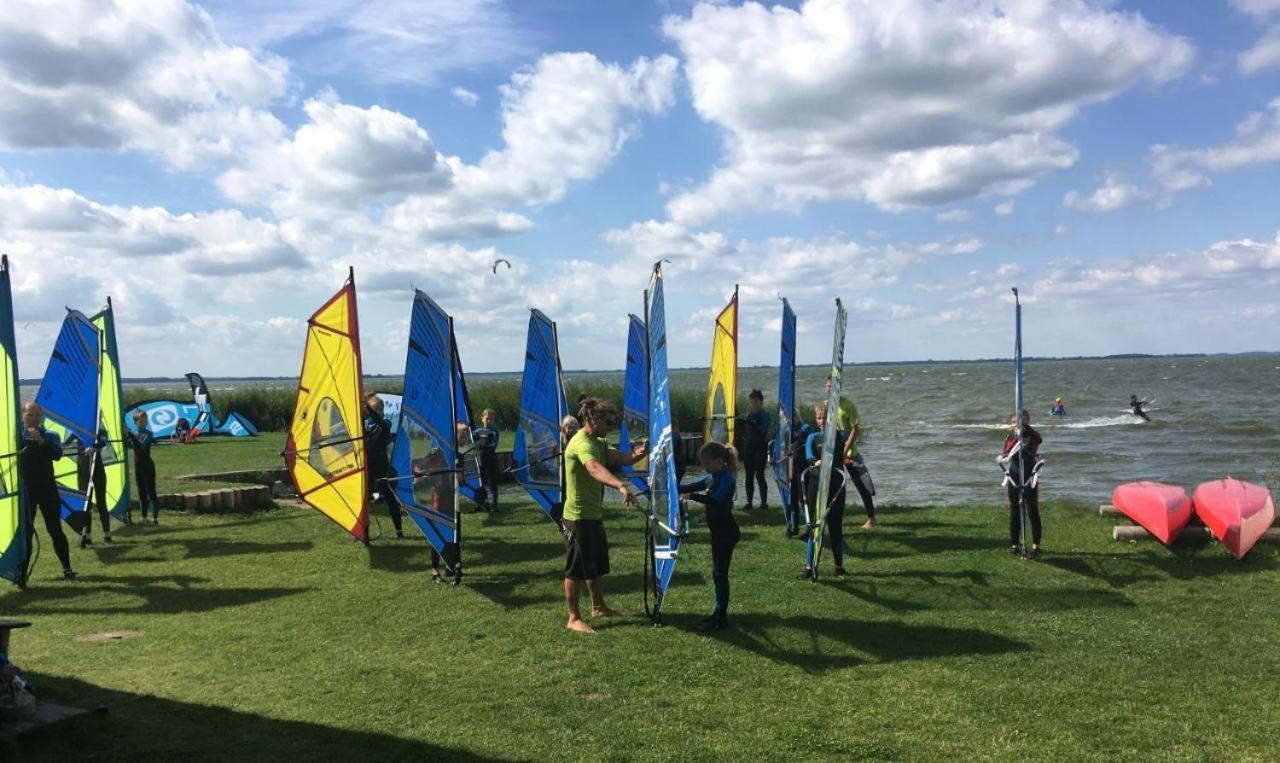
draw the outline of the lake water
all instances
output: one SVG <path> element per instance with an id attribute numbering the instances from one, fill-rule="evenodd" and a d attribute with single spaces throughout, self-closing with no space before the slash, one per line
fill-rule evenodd
<path id="1" fill-rule="evenodd" d="M 1105 501 L 1116 484 L 1142 478 L 1193 487 L 1200 482 L 1230 475 L 1259 483 L 1273 482 L 1280 467 L 1280 358 L 1203 357 L 1195 358 L 1031 361 L 1025 365 L 1026 402 L 1045 440 L 1041 451 L 1048 461 L 1041 486 L 1044 500 Z M 848 366 L 844 389 L 857 404 L 864 420 L 861 448 L 874 477 L 880 502 L 912 504 L 992 503 L 1001 500 L 1000 472 L 994 461 L 1003 441 L 1013 396 L 1012 362 L 972 362 Z M 771 408 L 777 384 L 776 368 L 744 368 L 738 379 L 742 391 L 759 386 Z M 821 399 L 825 368 L 808 366 L 797 371 L 798 399 L 809 406 Z M 700 389 L 706 385 L 706 370 L 680 369 L 672 372 L 672 387 Z M 1126 413 L 1129 394 L 1155 399 L 1148 423 Z M 212 392 L 247 385 L 293 387 L 293 382 L 209 381 Z M 620 372 L 567 373 L 569 379 L 621 381 Z M 472 386 L 520 378 L 518 374 L 478 374 L 469 379 Z M 1062 397 L 1070 415 L 1055 419 L 1047 414 L 1054 397 Z M 161 385 L 144 385 L 156 390 L 169 388 L 181 397 L 190 393 L 184 383 Z"/>

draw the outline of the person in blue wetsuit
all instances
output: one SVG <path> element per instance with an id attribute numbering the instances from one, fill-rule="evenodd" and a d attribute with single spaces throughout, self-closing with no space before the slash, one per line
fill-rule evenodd
<path id="1" fill-rule="evenodd" d="M 57 557 L 63 568 L 64 580 L 73 581 L 77 576 L 71 566 L 68 541 L 63 531 L 60 515 L 61 502 L 55 477 L 54 463 L 63 457 L 62 445 L 57 435 L 46 431 L 42 425 L 44 414 L 42 407 L 35 402 L 28 402 L 22 408 L 21 448 L 18 454 L 19 468 L 24 487 L 27 515 L 32 521 L 27 523 L 28 549 L 34 533 L 34 519 L 37 509 L 42 517 Z M 30 571 L 24 569 L 23 583 Z"/>
<path id="2" fill-rule="evenodd" d="M 759 486 L 761 508 L 767 508 L 768 500 L 768 491 L 766 477 L 767 458 L 769 443 L 770 415 L 763 407 L 763 393 L 758 389 L 753 389 L 748 396 L 750 411 L 741 418 L 746 424 L 744 435 L 744 456 L 746 496 L 745 509 L 754 509 L 753 494 L 755 484 Z"/>
<path id="3" fill-rule="evenodd" d="M 1052 416 L 1066 416 L 1066 410 L 1062 400 L 1059 396 L 1055 401 L 1050 412 Z"/>
<path id="4" fill-rule="evenodd" d="M 368 477 L 367 484 L 371 501 L 380 500 L 387 506 L 397 537 L 403 539 L 402 512 L 395 490 L 388 451 L 392 438 L 389 423 L 383 415 L 384 401 L 376 394 L 371 394 L 366 398 L 364 424 L 367 469 Z"/>
<path id="5" fill-rule="evenodd" d="M 152 508 L 152 524 L 158 524 L 158 514 L 159 508 L 156 487 L 156 468 L 150 451 L 154 442 L 154 434 L 150 431 L 148 417 L 145 411 L 137 410 L 133 415 L 136 432 L 126 432 L 125 443 L 134 453 L 135 475 L 142 523 L 146 524 L 148 516 L 148 507 Z"/>
<path id="6" fill-rule="evenodd" d="M 706 507 L 706 519 L 711 538 L 712 576 L 715 589 L 715 606 L 711 616 L 701 624 L 703 631 L 717 631 L 728 627 L 728 611 L 730 596 L 729 570 L 733 552 L 740 538 L 740 530 L 732 513 L 736 487 L 736 457 L 731 447 L 716 442 L 711 442 L 702 446 L 698 454 L 699 463 L 707 473 L 702 479 L 679 485 L 679 492 Z"/>
<path id="7" fill-rule="evenodd" d="M 480 467 L 480 476 L 486 499 L 484 508 L 490 512 L 498 510 L 498 489 L 499 473 L 497 451 L 500 439 L 500 431 L 494 426 L 495 414 L 492 409 L 485 409 L 481 415 L 481 426 L 473 430 L 472 438 L 479 455 Z"/>
<path id="8" fill-rule="evenodd" d="M 847 432 L 837 430 L 834 451 L 837 456 L 832 468 L 827 503 L 826 526 L 835 565 L 835 574 L 843 577 L 846 573 L 843 564 L 844 555 L 843 524 L 846 500 L 845 481 L 845 471 L 839 455 L 845 453 Z M 823 442 L 825 421 L 828 414 L 826 402 L 822 402 L 815 406 L 816 429 L 806 439 L 804 454 L 807 464 L 816 467 L 808 471 L 805 488 L 808 503 L 815 515 L 820 510 L 816 504 L 822 453 L 827 444 Z M 806 565 L 801 575 L 801 579 L 810 579 L 814 576 L 812 566 Z M 807 539 L 810 551 L 809 559 L 813 556 L 814 535 L 811 527 Z"/>

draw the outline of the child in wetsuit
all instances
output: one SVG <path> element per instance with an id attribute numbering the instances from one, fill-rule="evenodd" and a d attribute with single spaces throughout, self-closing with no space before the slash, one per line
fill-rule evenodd
<path id="1" fill-rule="evenodd" d="M 481 426 L 473 431 L 473 441 L 479 454 L 481 483 L 487 498 L 486 507 L 489 511 L 496 511 L 498 507 L 498 483 L 500 477 L 496 452 L 500 438 L 500 432 L 494 427 L 495 415 L 493 409 L 485 409 L 481 415 Z"/>
<path id="2" fill-rule="evenodd" d="M 103 429 L 98 432 L 96 440 L 91 447 L 80 447 L 78 454 L 78 465 L 79 489 L 86 497 L 86 523 L 82 531 L 80 547 L 85 548 L 92 545 L 92 515 L 95 505 L 99 516 L 105 543 L 111 544 L 110 521 L 106 497 L 107 481 L 102 451 L 109 446 L 107 430 Z M 92 483 L 92 491 L 88 490 L 90 479 Z"/>
<path id="3" fill-rule="evenodd" d="M 1007 495 L 1010 512 L 1010 529 L 1011 553 L 1017 556 L 1019 549 L 1019 540 L 1021 532 L 1021 519 L 1019 511 L 1020 493 L 1025 493 L 1027 512 L 1032 531 L 1032 543 L 1031 556 L 1039 555 L 1042 529 L 1038 506 L 1038 486 L 1024 485 L 1029 479 L 1038 457 L 1038 449 L 1042 443 L 1042 437 L 1030 424 L 1030 413 L 1024 409 L 1022 427 L 1025 442 L 1020 455 L 1009 456 L 1019 442 L 1016 414 L 1010 418 L 1011 431 L 1004 443 L 1002 457 L 1007 463 L 1008 484 Z"/>
<path id="4" fill-rule="evenodd" d="M 846 572 L 844 568 L 843 520 L 846 505 L 845 472 L 840 455 L 845 452 L 847 433 L 837 429 L 835 443 L 831 444 L 834 449 L 835 459 L 830 479 L 827 501 L 826 525 L 834 562 L 836 576 L 844 576 Z M 816 468 L 809 470 L 805 488 L 807 499 L 812 512 L 820 512 L 817 502 L 819 471 L 823 449 L 829 446 L 824 441 L 824 426 L 828 414 L 826 402 L 821 402 L 815 408 L 816 429 L 806 439 L 804 456 L 807 462 Z M 806 559 L 813 560 L 817 551 L 814 545 L 813 527 L 807 533 L 808 550 Z M 814 579 L 814 570 L 812 564 L 807 562 L 800 579 Z"/>
<path id="5" fill-rule="evenodd" d="M 135 476 L 142 523 L 146 524 L 148 516 L 148 507 L 152 508 L 152 524 L 158 524 L 158 499 L 156 487 L 156 469 L 151 454 L 151 448 L 154 442 L 154 435 L 149 429 L 149 419 L 145 411 L 137 410 L 133 415 L 136 432 L 127 432 L 125 436 L 125 444 L 134 451 Z"/>
<path id="6" fill-rule="evenodd" d="M 748 396 L 750 410 L 743 418 L 746 424 L 744 435 L 744 454 L 746 497 L 745 509 L 753 509 L 754 486 L 758 483 L 761 499 L 761 508 L 767 508 L 768 500 L 767 480 L 765 476 L 769 443 L 770 415 L 763 409 L 763 393 L 758 389 L 753 389 Z"/>
<path id="7" fill-rule="evenodd" d="M 728 627 L 727 615 L 730 595 L 729 570 L 734 549 L 740 538 L 740 530 L 732 514 L 736 485 L 736 457 L 731 447 L 716 442 L 711 442 L 702 446 L 698 454 L 699 463 L 707 473 L 702 479 L 678 486 L 680 494 L 689 494 L 690 499 L 705 505 L 707 525 L 711 536 L 712 573 L 715 590 L 715 606 L 711 615 L 701 626 L 704 631 L 717 631 Z"/>

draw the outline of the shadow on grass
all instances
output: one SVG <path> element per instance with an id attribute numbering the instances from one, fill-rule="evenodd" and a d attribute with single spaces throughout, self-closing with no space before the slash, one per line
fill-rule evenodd
<path id="1" fill-rule="evenodd" d="M 854 573 L 848 578 L 826 578 L 821 582 L 831 588 L 843 591 L 867 603 L 900 613 L 934 610 L 973 610 L 1050 612 L 1100 608 L 1126 608 L 1135 606 L 1131 599 L 1115 591 L 1086 588 L 1037 588 L 1002 585 L 993 587 L 988 583 L 986 574 L 973 571 L 946 573 L 909 571 L 893 573 Z"/>
<path id="2" fill-rule="evenodd" d="M 563 565 L 557 562 L 544 573 L 523 573 L 487 572 L 464 576 L 463 586 L 468 587 L 505 609 L 516 610 L 525 607 L 563 601 Z M 606 598 L 612 603 L 614 596 L 641 594 L 643 586 L 643 580 L 641 575 L 629 572 L 612 574 L 604 577 L 604 589 Z M 706 577 L 699 571 L 679 571 L 681 587 L 710 586 Z M 586 604 L 587 591 L 583 585 L 581 594 Z"/>
<path id="3" fill-rule="evenodd" d="M 75 583 L 43 588 L 31 588 L 7 597 L 6 601 L 17 613 L 54 615 L 83 614 L 108 615 L 201 613 L 260 603 L 310 591 L 310 588 L 221 588 L 211 589 L 191 588 L 182 581 L 176 581 L 177 587 L 157 585 L 156 581 L 173 579 L 163 576 L 157 578 L 135 577 L 121 579 L 84 576 Z"/>
<path id="4" fill-rule="evenodd" d="M 992 655 L 1029 650 L 1029 645 L 984 630 L 804 616 L 783 617 L 769 614 L 744 614 L 731 617 L 733 628 L 715 637 L 723 642 L 780 663 L 788 664 L 814 674 L 863 664 L 924 660 L 969 655 Z M 693 619 L 683 617 L 669 624 L 681 627 L 692 625 Z"/>
<path id="5" fill-rule="evenodd" d="M 250 759 L 257 760 L 485 760 L 462 750 L 375 733 L 339 729 L 306 722 L 279 720 L 229 709 L 182 702 L 102 688 L 71 679 L 48 677 L 35 673 L 29 674 L 44 699 L 85 708 L 105 707 L 106 713 L 93 714 L 12 740 L 0 741 L 0 759 L 25 761 L 110 760 L 146 761 L 179 760 L 189 761 Z"/>
<path id="6" fill-rule="evenodd" d="M 164 553 L 166 549 L 175 549 L 181 552 L 176 558 L 182 559 L 203 559 L 242 555 L 252 555 L 276 553 L 302 552 L 312 550 L 312 541 L 285 541 L 270 543 L 205 538 L 187 539 L 170 539 L 150 539 L 140 542 L 118 543 L 110 545 L 96 545 L 91 549 L 104 563 L 166 561 L 176 557 Z M 165 555 L 148 555 L 148 551 L 159 552 Z"/>
<path id="7" fill-rule="evenodd" d="M 1207 556 L 1196 553 L 1213 544 L 1211 540 L 1177 544 L 1172 550 L 1156 546 L 1136 554 L 1118 550 L 1115 554 L 1090 552 L 1058 553 L 1043 558 L 1041 562 L 1062 570 L 1100 581 L 1113 588 L 1122 588 L 1141 583 L 1156 583 L 1170 578 L 1184 581 L 1215 577 L 1219 575 L 1279 569 L 1280 565 L 1274 559 L 1260 556 L 1238 561 L 1223 552 L 1219 555 Z"/>
<path id="8" fill-rule="evenodd" d="M 302 511 L 275 509 L 253 513 L 247 518 L 213 524 L 200 524 L 178 525 L 170 523 L 164 523 L 157 525 L 144 525 L 136 521 L 131 525 L 126 525 L 114 531 L 126 537 L 137 538 L 184 533 L 203 532 L 210 530 L 300 519 L 306 516 Z M 201 515 L 173 510 L 165 513 L 167 517 L 185 519 Z"/>

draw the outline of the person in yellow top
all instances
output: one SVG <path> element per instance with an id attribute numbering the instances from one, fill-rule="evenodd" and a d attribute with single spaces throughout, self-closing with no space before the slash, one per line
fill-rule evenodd
<path id="1" fill-rule="evenodd" d="M 860 415 L 854 403 L 848 398 L 841 394 L 837 408 L 837 429 L 848 433 L 843 462 L 848 468 L 853 483 L 863 502 L 867 517 L 866 522 L 862 525 L 862 529 L 870 529 L 878 526 L 874 502 L 875 488 L 868 469 L 863 458 L 858 449 L 857 442 L 860 432 Z M 829 395 L 830 389 L 830 380 L 828 379 L 824 392 Z"/>
<path id="2" fill-rule="evenodd" d="M 629 482 L 611 473 L 610 469 L 633 464 L 645 457 L 644 443 L 637 444 L 629 454 L 608 447 L 605 437 L 617 424 L 618 412 L 615 406 L 599 399 L 589 397 L 582 401 L 578 417 L 582 427 L 570 439 L 564 451 L 565 487 L 563 519 L 566 555 L 564 585 L 568 616 L 567 629 L 590 634 L 594 630 L 583 620 L 579 606 L 579 581 L 584 581 L 591 597 L 593 617 L 612 617 L 618 614 L 606 606 L 601 578 L 609 572 L 608 545 L 603 523 L 603 487 L 612 487 L 621 493 L 625 504 L 636 505 L 636 492 Z"/>

